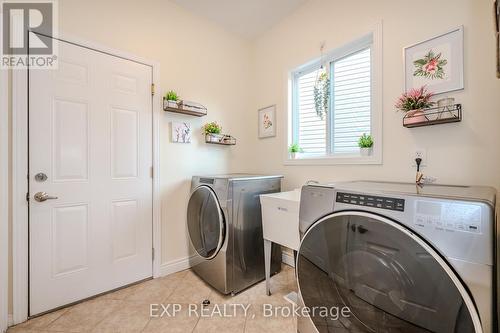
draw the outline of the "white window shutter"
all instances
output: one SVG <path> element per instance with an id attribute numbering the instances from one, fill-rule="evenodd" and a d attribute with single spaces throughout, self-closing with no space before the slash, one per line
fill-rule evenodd
<path id="1" fill-rule="evenodd" d="M 331 63 L 331 78 L 333 86 L 333 90 L 332 102 L 333 108 L 332 131 L 332 150 L 334 154 L 342 154 L 357 153 L 359 150 L 357 142 L 359 138 L 363 133 L 370 134 L 371 128 L 371 63 L 370 48 L 353 54 Z"/>
<path id="2" fill-rule="evenodd" d="M 296 119 L 298 123 L 298 145 L 302 148 L 304 153 L 315 154 L 325 154 L 327 142 L 326 137 L 327 133 L 326 128 L 326 117 L 323 119 L 317 115 L 314 100 L 314 86 L 320 70 L 319 69 L 299 76 L 297 80 L 297 106 L 296 110 L 298 114 Z"/>

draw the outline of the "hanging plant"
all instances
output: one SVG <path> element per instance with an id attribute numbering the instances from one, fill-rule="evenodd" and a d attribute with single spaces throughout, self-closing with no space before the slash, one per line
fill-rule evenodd
<path id="1" fill-rule="evenodd" d="M 330 93 L 330 81 L 328 77 L 326 72 L 323 71 L 318 77 L 315 84 L 314 89 L 314 95 L 315 109 L 318 116 L 323 120 L 324 116 L 328 113 L 328 109 Z"/>

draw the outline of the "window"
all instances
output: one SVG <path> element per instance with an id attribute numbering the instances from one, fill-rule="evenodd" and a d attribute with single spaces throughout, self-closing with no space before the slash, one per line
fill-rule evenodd
<path id="1" fill-rule="evenodd" d="M 375 71 L 377 52 L 378 47 L 374 46 L 374 35 L 370 34 L 350 44 L 335 50 L 326 55 L 323 59 L 319 59 L 303 66 L 291 74 L 291 97 L 291 134 L 288 144 L 297 143 L 302 149 L 299 159 L 330 158 L 363 159 L 366 163 L 367 158 L 361 158 L 359 153 L 358 140 L 363 133 L 372 134 L 376 143 L 379 139 L 381 111 L 374 93 L 381 89 L 375 89 L 377 84 L 381 84 L 380 80 L 376 77 L 379 71 Z M 322 92 L 320 82 L 323 77 L 329 78 L 329 87 L 323 91 L 328 92 L 327 107 L 325 112 L 317 112 L 315 89 Z M 380 146 L 376 150 L 374 144 L 375 156 L 367 160 L 380 160 Z"/>

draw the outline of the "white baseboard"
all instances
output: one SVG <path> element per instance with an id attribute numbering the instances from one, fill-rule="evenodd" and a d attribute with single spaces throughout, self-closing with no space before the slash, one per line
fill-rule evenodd
<path id="1" fill-rule="evenodd" d="M 291 253 L 283 251 L 282 254 L 282 261 L 283 263 L 288 265 L 292 267 L 295 267 L 295 264 L 294 255 Z"/>
<path id="2" fill-rule="evenodd" d="M 190 256 L 192 257 L 187 257 L 171 261 L 160 265 L 160 276 L 164 276 L 168 275 L 184 270 L 191 268 L 192 265 L 196 264 L 198 260 L 202 260 L 197 256 Z"/>

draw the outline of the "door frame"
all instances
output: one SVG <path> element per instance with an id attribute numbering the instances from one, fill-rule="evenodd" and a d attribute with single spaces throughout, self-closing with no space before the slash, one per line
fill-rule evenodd
<path id="1" fill-rule="evenodd" d="M 13 213 L 12 220 L 13 300 L 13 325 L 28 320 L 29 302 L 29 236 L 28 230 L 29 216 L 26 195 L 28 191 L 28 101 L 27 70 L 14 70 L 12 78 L 12 188 Z M 152 233 L 153 253 L 152 272 L 153 278 L 160 277 L 161 249 L 161 231 L 160 172 L 160 117 L 162 109 L 160 95 L 160 65 L 158 61 L 149 60 L 121 50 L 113 49 L 98 43 L 88 41 L 66 34 L 59 32 L 57 39 L 91 49 L 127 60 L 141 63 L 152 68 L 152 81 L 156 90 L 152 97 L 152 164 L 153 168 L 152 187 Z"/>
<path id="2" fill-rule="evenodd" d="M 9 73 L 7 69 L 0 69 L 0 84 L 1 88 L 0 93 L 0 184 L 0 275 L 0 333 L 2 333 L 7 329 L 8 325 L 9 271 L 9 249 L 10 245 L 9 238 L 9 149 L 9 91 L 8 87 L 9 77 Z"/>

